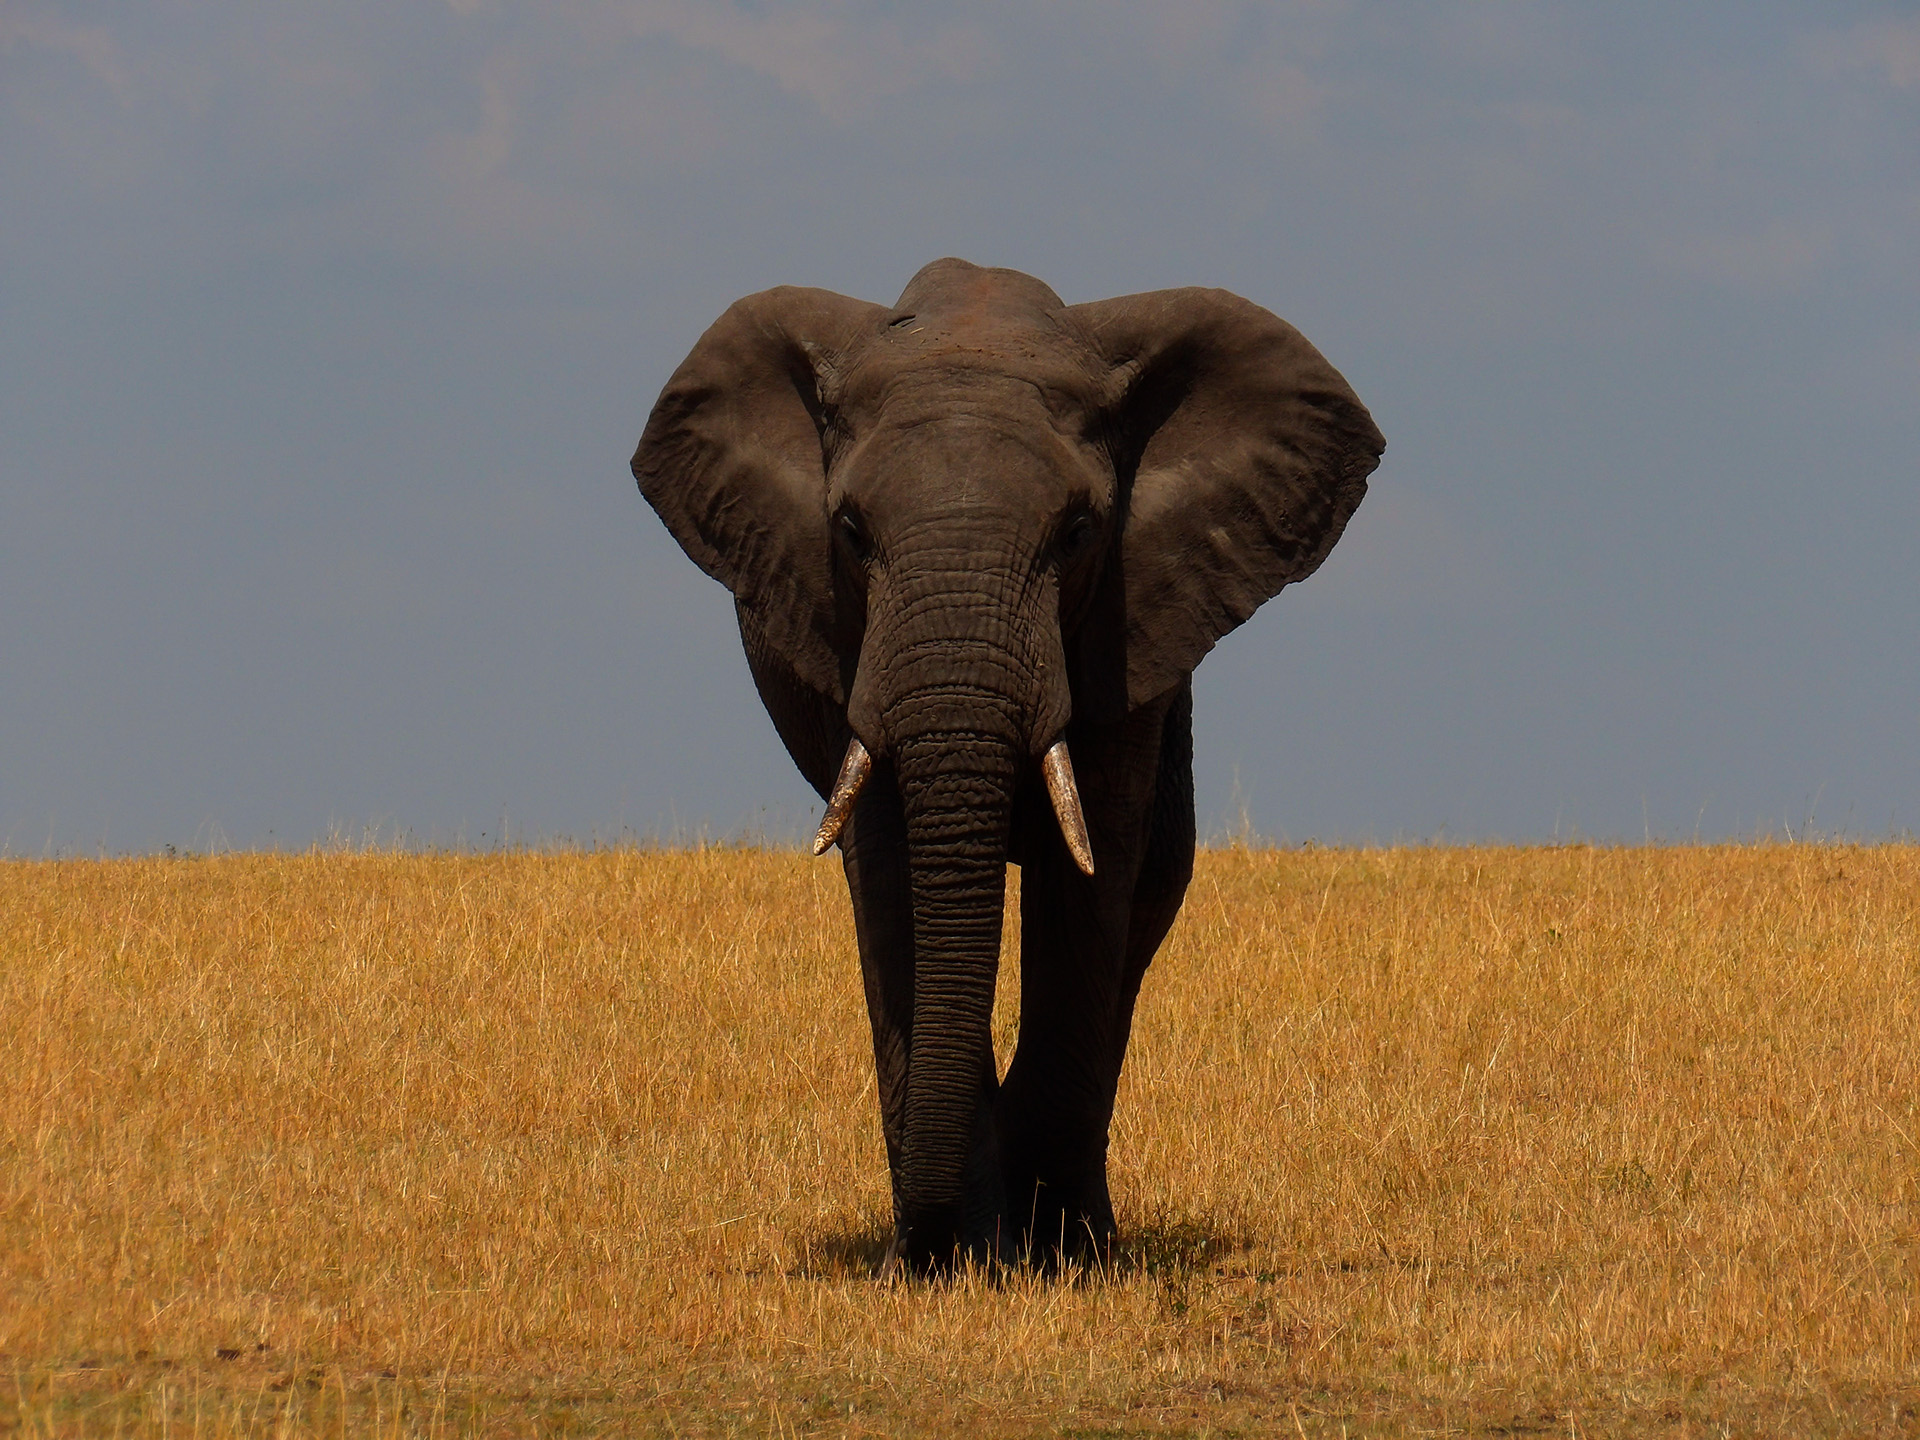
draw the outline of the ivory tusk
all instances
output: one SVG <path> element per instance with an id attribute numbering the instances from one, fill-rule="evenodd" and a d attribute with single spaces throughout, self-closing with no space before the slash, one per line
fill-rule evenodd
<path id="1" fill-rule="evenodd" d="M 814 856 L 823 855 L 838 839 L 852 813 L 856 799 L 870 772 L 872 761 L 869 753 L 857 737 L 851 740 L 812 846 Z"/>
<path id="2" fill-rule="evenodd" d="M 1068 848 L 1081 871 L 1090 877 L 1096 872 L 1080 799 L 1078 795 L 1066 742 L 1061 739 L 1046 754 L 1043 761 L 1043 770 L 1050 798 Z"/>

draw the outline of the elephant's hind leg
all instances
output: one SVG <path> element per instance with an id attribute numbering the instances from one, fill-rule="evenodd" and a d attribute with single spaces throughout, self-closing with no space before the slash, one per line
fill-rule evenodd
<path id="1" fill-rule="evenodd" d="M 1112 1033 L 1112 1064 L 1116 1088 L 1130 1034 L 1134 1009 L 1145 974 L 1177 916 L 1192 877 L 1196 846 L 1195 798 L 1192 765 L 1192 694 L 1190 677 L 1178 690 L 1162 728 L 1160 761 L 1143 857 L 1135 888 L 1118 1006 Z"/>

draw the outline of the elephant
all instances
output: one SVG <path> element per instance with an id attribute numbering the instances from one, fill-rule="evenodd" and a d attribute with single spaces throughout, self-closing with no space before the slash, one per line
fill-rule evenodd
<path id="1" fill-rule="evenodd" d="M 699 340 L 654 404 L 630 467 L 644 496 L 691 560 L 731 591 L 752 680 L 791 759 L 827 804 L 813 850 L 841 849 L 871 1030 L 895 1224 L 885 1266 L 927 1273 L 965 1262 L 1087 1263 L 1110 1253 L 1117 1232 L 1106 1170 L 1110 1124 L 1139 987 L 1184 898 L 1195 857 L 1191 674 L 1203 655 L 1266 600 L 1319 567 L 1360 502 L 1386 442 L 1348 383 L 1293 327 L 1222 289 L 1171 289 L 1070 306 L 1033 276 L 944 258 L 920 269 L 892 308 L 815 288 L 779 287 L 738 300 Z M 1018 1041 L 1002 1081 L 990 1034 L 1009 863 L 1021 866 Z"/>

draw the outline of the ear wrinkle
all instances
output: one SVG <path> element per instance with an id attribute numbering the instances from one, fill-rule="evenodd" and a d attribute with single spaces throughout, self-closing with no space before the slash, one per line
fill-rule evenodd
<path id="1" fill-rule="evenodd" d="M 821 475 L 821 500 L 824 514 L 826 500 L 826 474 L 831 464 L 838 428 L 837 407 L 828 399 L 821 372 L 825 362 L 817 346 L 802 341 L 791 353 L 788 377 L 796 397 L 813 424 L 819 444 Z"/>
<path id="2" fill-rule="evenodd" d="M 1129 471 L 1136 471 L 1150 442 L 1189 399 L 1194 383 L 1191 344 L 1176 344 L 1152 359 L 1151 363 L 1134 362 L 1136 369 L 1117 405 L 1119 432 L 1129 452 Z"/>
<path id="3" fill-rule="evenodd" d="M 803 340 L 790 343 L 786 353 L 788 378 L 795 394 L 817 429 L 824 429 L 827 406 L 824 398 L 820 372 L 823 364 L 819 345 Z"/>

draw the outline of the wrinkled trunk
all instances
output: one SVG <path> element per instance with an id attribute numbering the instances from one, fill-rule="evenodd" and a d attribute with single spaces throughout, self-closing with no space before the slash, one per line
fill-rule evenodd
<path id="1" fill-rule="evenodd" d="M 993 1121 L 998 1086 L 991 1038 L 1015 784 L 1034 754 L 1035 727 L 1064 723 L 1064 664 L 1058 659 L 1057 600 L 1048 585 L 1014 580 L 1029 573 L 1018 528 L 978 514 L 954 513 L 919 534 L 911 553 L 894 553 L 885 584 L 870 598 L 869 621 L 848 711 L 853 728 L 891 761 L 904 820 L 912 914 L 912 1004 L 897 1183 L 897 1255 L 919 1269 L 947 1264 L 959 1252 L 979 1259 L 1001 1253 L 1007 1241 L 999 1148 Z"/>
<path id="2" fill-rule="evenodd" d="M 977 1257 L 997 1251 L 1004 1204 L 992 1118 L 996 1079 L 990 1027 L 1001 941 L 1011 801 L 1018 757 L 1010 707 L 969 697 L 922 691 L 900 708 L 896 763 L 906 821 L 913 906 L 914 1004 L 909 1061 L 900 1250 L 914 1264 L 942 1263 L 958 1248 Z"/>

